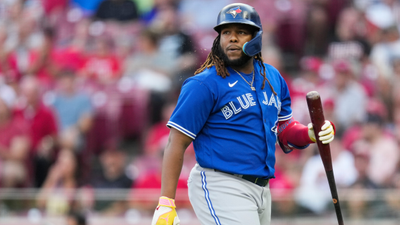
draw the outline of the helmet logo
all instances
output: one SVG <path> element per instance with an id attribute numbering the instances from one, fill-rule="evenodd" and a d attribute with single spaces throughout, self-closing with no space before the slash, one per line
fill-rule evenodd
<path id="1" fill-rule="evenodd" d="M 237 7 L 231 8 L 227 13 L 227 14 L 231 14 L 233 17 L 234 19 L 237 15 L 238 14 L 242 12 L 242 11 L 238 5 Z"/>

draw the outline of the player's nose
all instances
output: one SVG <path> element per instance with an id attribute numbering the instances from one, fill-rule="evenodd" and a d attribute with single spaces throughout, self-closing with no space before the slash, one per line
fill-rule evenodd
<path id="1" fill-rule="evenodd" d="M 236 34 L 234 33 L 233 32 L 230 36 L 230 40 L 229 38 L 230 42 L 238 42 L 238 39 Z"/>

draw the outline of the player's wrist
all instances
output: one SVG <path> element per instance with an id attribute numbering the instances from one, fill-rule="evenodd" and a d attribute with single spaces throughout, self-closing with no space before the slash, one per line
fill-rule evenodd
<path id="1" fill-rule="evenodd" d="M 165 196 L 161 196 L 159 199 L 159 203 L 155 210 L 151 224 L 154 225 L 162 224 L 169 225 L 179 225 L 180 221 L 176 211 L 175 200 L 171 198 L 169 198 Z"/>
<path id="2" fill-rule="evenodd" d="M 159 198 L 159 202 L 158 204 L 159 206 L 163 206 L 172 208 L 176 208 L 175 201 L 174 199 L 166 197 L 167 196 L 162 196 Z"/>
<path id="3" fill-rule="evenodd" d="M 307 135 L 309 139 L 310 143 L 315 143 L 316 141 L 316 140 L 313 127 L 312 123 L 309 123 L 307 127 Z"/>

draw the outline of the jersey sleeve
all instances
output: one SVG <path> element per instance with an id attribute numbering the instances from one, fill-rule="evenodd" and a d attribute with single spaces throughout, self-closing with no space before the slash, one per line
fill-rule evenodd
<path id="1" fill-rule="evenodd" d="M 170 119 L 166 125 L 170 128 L 174 128 L 193 139 L 195 139 L 197 135 L 203 127 L 212 110 L 214 103 L 213 96 L 209 88 L 202 82 L 198 80 L 194 79 L 189 79 L 183 84 L 176 108 L 172 114 Z"/>
<path id="2" fill-rule="evenodd" d="M 281 83 L 282 81 L 281 90 L 281 97 L 280 95 L 281 101 L 281 109 L 278 115 L 278 120 L 280 121 L 284 121 L 288 120 L 292 118 L 291 99 L 289 91 L 289 89 L 285 80 L 281 77 Z"/>

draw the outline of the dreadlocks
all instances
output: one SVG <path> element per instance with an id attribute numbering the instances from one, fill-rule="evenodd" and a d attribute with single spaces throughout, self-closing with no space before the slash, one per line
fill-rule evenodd
<path id="1" fill-rule="evenodd" d="M 230 75 L 226 67 L 224 61 L 218 56 L 221 54 L 219 44 L 220 46 L 220 35 L 218 35 L 215 39 L 212 46 L 211 51 L 208 55 L 205 61 L 201 66 L 200 68 L 195 71 L 195 75 L 200 73 L 207 69 L 212 68 L 210 67 L 215 66 L 217 74 L 223 78 Z M 273 87 L 266 76 L 266 69 L 260 52 L 256 55 L 254 57 L 255 60 L 257 60 L 261 68 L 260 72 L 263 77 L 262 89 L 264 89 L 265 85 L 265 81 L 267 81 L 274 95 L 278 94 L 275 92 Z"/>

